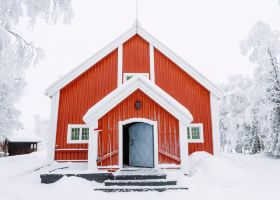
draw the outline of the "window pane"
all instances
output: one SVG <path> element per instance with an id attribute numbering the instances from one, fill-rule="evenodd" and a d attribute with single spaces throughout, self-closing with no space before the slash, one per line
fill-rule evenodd
<path id="1" fill-rule="evenodd" d="M 134 76 L 132 75 L 128 75 L 126 78 L 126 80 L 128 80 L 132 78 Z"/>
<path id="2" fill-rule="evenodd" d="M 88 140 L 89 138 L 89 128 L 82 128 L 82 140 Z"/>
<path id="3" fill-rule="evenodd" d="M 192 127 L 192 139 L 200 139 L 200 128 L 198 127 Z"/>
<path id="4" fill-rule="evenodd" d="M 187 131 L 187 139 L 190 139 L 190 128 L 188 126 Z"/>
<path id="5" fill-rule="evenodd" d="M 71 140 L 79 140 L 80 129 L 78 128 L 72 128 L 71 131 Z"/>

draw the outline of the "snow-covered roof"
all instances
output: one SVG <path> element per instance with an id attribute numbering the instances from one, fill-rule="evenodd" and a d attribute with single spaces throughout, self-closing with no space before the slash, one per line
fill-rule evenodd
<path id="1" fill-rule="evenodd" d="M 94 55 L 88 59 L 80 65 L 68 73 L 49 87 L 44 94 L 49 97 L 51 97 L 58 91 L 64 87 L 91 67 L 126 41 L 137 33 L 139 35 L 155 47 L 192 77 L 218 98 L 220 98 L 223 94 L 222 90 L 221 90 L 204 76 L 189 64 L 160 42 L 150 34 L 146 31 L 136 22 L 135 25 L 130 29 L 114 41 Z"/>
<path id="2" fill-rule="evenodd" d="M 20 131 L 16 132 L 9 136 L 7 136 L 7 140 L 10 142 L 39 142 L 41 141 L 40 138 L 32 133 L 27 133 L 23 131 Z"/>
<path id="3" fill-rule="evenodd" d="M 180 121 L 187 124 L 192 122 L 193 117 L 187 108 L 186 108 L 154 83 L 144 76 L 137 75 L 127 81 L 119 87 L 113 91 L 92 107 L 90 108 L 84 116 L 83 119 L 87 124 L 96 121 L 117 105 L 136 90 L 139 89 L 147 95 L 154 100 L 162 107 L 170 113 Z"/>

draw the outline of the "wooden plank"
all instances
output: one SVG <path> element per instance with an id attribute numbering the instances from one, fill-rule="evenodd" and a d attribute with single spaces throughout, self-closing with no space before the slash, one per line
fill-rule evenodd
<path id="1" fill-rule="evenodd" d="M 181 162 L 181 159 L 176 156 L 173 155 L 169 153 L 162 150 L 159 150 L 159 153 L 167 157 L 172 159 L 173 160 L 178 161 L 176 162 Z"/>
<path id="2" fill-rule="evenodd" d="M 118 150 L 116 150 L 112 152 L 105 155 L 99 159 L 98 160 L 97 162 L 101 162 L 111 157 L 112 157 L 118 153 Z"/>

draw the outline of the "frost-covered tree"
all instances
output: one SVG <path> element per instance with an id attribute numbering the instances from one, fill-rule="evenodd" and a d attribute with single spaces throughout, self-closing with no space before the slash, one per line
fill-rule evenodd
<path id="1" fill-rule="evenodd" d="M 221 86 L 225 92 L 225 94 L 221 101 L 220 106 L 220 123 L 221 141 L 222 149 L 230 152 L 234 150 L 238 152 L 242 152 L 244 137 L 243 139 L 244 127 L 245 127 L 244 122 L 244 114 L 245 112 L 251 104 L 251 99 L 250 93 L 252 85 L 252 81 L 249 77 L 245 77 L 240 75 L 236 75 L 234 76 L 230 76 L 229 79 L 228 84 Z"/>
<path id="2" fill-rule="evenodd" d="M 38 48 L 31 42 L 26 40 L 22 34 L 18 31 L 18 27 L 24 24 L 29 27 L 32 27 L 38 19 L 43 20 L 48 23 L 55 23 L 59 20 L 61 20 L 65 23 L 69 23 L 73 14 L 71 4 L 71 0 L 0 0 L 0 143 L 4 136 L 9 134 L 16 128 L 21 126 L 18 120 L 20 113 L 16 108 L 15 105 L 22 93 L 25 83 L 24 70 L 33 64 L 35 64 L 42 55 L 42 50 Z M 24 20 L 29 22 L 23 22 Z"/>
<path id="3" fill-rule="evenodd" d="M 278 32 L 272 30 L 269 25 L 262 22 L 257 22 L 249 34 L 246 40 L 242 41 L 241 46 L 242 51 L 244 55 L 249 55 L 249 58 L 252 63 L 256 64 L 256 67 L 254 75 L 254 105 L 258 107 L 259 113 L 257 114 L 259 119 L 260 118 L 266 119 L 266 121 L 262 120 L 260 126 L 268 127 L 266 134 L 266 150 L 271 153 L 275 156 L 280 156 L 280 74 L 279 65 L 280 45 L 279 36 Z"/>

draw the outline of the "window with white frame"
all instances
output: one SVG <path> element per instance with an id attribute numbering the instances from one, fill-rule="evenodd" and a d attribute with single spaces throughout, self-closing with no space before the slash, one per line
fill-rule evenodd
<path id="1" fill-rule="evenodd" d="M 138 75 L 142 75 L 148 78 L 149 78 L 149 74 L 147 73 L 124 73 L 124 82 L 128 81 L 130 79 L 134 77 L 132 76 Z"/>
<path id="2" fill-rule="evenodd" d="M 203 131 L 203 125 L 202 123 L 199 123 L 195 124 L 190 124 L 187 128 L 187 139 L 189 143 L 202 143 L 204 142 Z"/>
<path id="3" fill-rule="evenodd" d="M 68 143 L 88 143 L 89 135 L 89 127 L 85 125 L 75 124 L 70 124 L 72 125 L 68 125 L 67 142 Z"/>

